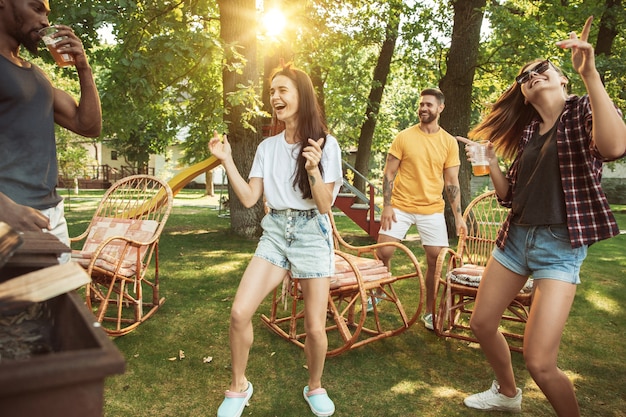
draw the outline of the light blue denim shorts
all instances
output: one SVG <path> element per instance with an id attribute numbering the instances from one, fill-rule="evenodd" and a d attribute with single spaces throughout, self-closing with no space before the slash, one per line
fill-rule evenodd
<path id="1" fill-rule="evenodd" d="M 290 271 L 293 278 L 303 279 L 310 278 L 331 277 L 334 273 L 334 253 L 332 231 L 328 215 L 319 213 L 317 209 L 309 210 L 276 210 L 270 209 L 261 222 L 263 232 L 254 255 L 279 267 Z"/>
<path id="2" fill-rule="evenodd" d="M 572 248 L 567 227 L 563 225 L 533 226 L 523 226 L 511 224 L 505 245 L 504 250 L 496 247 L 492 253 L 493 258 L 509 270 L 524 276 L 532 275 L 533 279 L 552 279 L 580 285 L 579 273 L 581 265 L 587 255 L 587 246 Z"/>

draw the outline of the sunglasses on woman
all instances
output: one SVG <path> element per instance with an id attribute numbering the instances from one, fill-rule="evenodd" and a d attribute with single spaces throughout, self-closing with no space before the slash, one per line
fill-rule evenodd
<path id="1" fill-rule="evenodd" d="M 549 69 L 550 65 L 549 60 L 544 60 L 536 65 L 532 68 L 523 72 L 519 75 L 515 79 L 518 84 L 523 84 L 527 82 L 530 78 L 532 74 L 541 74 L 545 72 Z"/>

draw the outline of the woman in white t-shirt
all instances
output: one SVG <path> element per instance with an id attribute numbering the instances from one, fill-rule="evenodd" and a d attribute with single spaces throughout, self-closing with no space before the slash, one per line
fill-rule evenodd
<path id="1" fill-rule="evenodd" d="M 263 299 L 281 283 L 287 272 L 299 279 L 305 303 L 305 327 L 307 334 L 305 349 L 309 374 L 308 384 L 304 388 L 302 395 L 316 416 L 330 416 L 335 412 L 334 404 L 320 384 L 328 345 L 325 328 L 330 277 L 334 271 L 334 255 L 331 225 L 328 215 L 342 182 L 341 153 L 336 139 L 328 134 L 310 78 L 306 73 L 288 64 L 276 69 L 271 77 L 270 100 L 273 111 L 273 125 L 284 129 L 280 133 L 264 140 L 259 146 L 247 182 L 240 174 L 233 161 L 230 145 L 226 137 L 220 138 L 216 131 L 209 144 L 210 151 L 222 161 L 232 188 L 244 206 L 251 207 L 264 195 L 269 210 L 262 221 L 263 234 L 254 255 L 242 278 L 233 303 L 230 320 L 230 342 L 232 366 L 232 382 L 218 411 L 218 417 L 240 417 L 254 389 L 244 374 L 253 338 L 252 318 Z"/>

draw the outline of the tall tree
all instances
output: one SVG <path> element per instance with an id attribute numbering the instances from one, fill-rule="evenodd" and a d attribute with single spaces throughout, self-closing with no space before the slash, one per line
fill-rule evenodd
<path id="1" fill-rule="evenodd" d="M 439 84 L 441 90 L 446 98 L 446 106 L 440 121 L 441 126 L 454 136 L 459 135 L 465 135 L 469 130 L 472 112 L 471 107 L 472 103 L 473 83 L 478 57 L 480 38 L 480 34 L 486 0 L 457 0 L 451 2 L 454 12 L 454 21 L 450 47 L 446 60 L 446 72 Z M 459 181 L 461 189 L 462 207 L 466 206 L 470 199 L 470 186 L 471 172 L 460 143 L 461 166 Z M 455 234 L 454 219 L 453 215 L 447 203 L 446 218 L 448 233 L 452 238 Z"/>
<path id="2" fill-rule="evenodd" d="M 202 131 L 205 149 L 211 129 L 202 121 L 211 120 L 215 129 L 215 114 L 221 116 L 221 104 L 217 111 L 214 106 L 196 106 L 203 100 L 210 104 L 221 103 L 221 89 L 209 89 L 218 84 L 215 74 L 221 60 L 221 50 L 216 46 L 217 30 L 216 8 L 211 0 L 195 0 L 191 2 L 169 2 L 165 4 L 159 0 L 147 0 L 141 3 L 126 1 L 117 2 L 116 8 L 108 11 L 107 19 L 111 22 L 117 42 L 103 48 L 98 57 L 101 69 L 99 87 L 101 94 L 104 121 L 103 132 L 110 144 L 122 154 L 129 164 L 140 170 L 147 166 L 151 154 L 164 154 L 167 147 L 179 139 L 181 131 L 188 131 L 190 135 L 198 136 L 198 130 Z"/>
<path id="3" fill-rule="evenodd" d="M 374 70 L 371 88 L 367 101 L 365 116 L 365 120 L 362 126 L 358 142 L 358 150 L 356 156 L 355 167 L 358 172 L 366 175 L 369 171 L 370 158 L 372 153 L 372 143 L 378 115 L 380 111 L 381 102 L 388 77 L 398 35 L 403 8 L 403 1 L 393 1 L 389 3 L 388 19 L 385 34 L 385 38 L 380 49 L 380 53 Z M 362 177 L 354 176 L 354 186 L 361 191 L 365 191 L 365 182 Z"/>
<path id="4" fill-rule="evenodd" d="M 385 23 L 389 20 L 388 13 L 389 5 L 387 1 L 346 0 L 341 2 L 333 0 L 316 0 L 313 7 L 302 7 L 306 18 L 300 18 L 298 35 L 293 48 L 296 63 L 310 74 L 324 110 L 330 131 L 337 137 L 344 152 L 357 147 L 361 128 L 365 120 L 365 110 L 368 95 L 372 88 L 372 77 L 385 35 Z M 380 129 L 380 118 L 377 118 L 378 125 L 376 131 Z M 310 4 L 314 2 L 299 2 Z M 378 148 L 374 142 L 373 147 Z"/>
<path id="5" fill-rule="evenodd" d="M 242 171 L 247 171 L 258 139 L 253 134 L 259 107 L 258 78 L 248 66 L 269 51 L 267 38 L 258 52 L 254 43 L 257 12 L 251 1 L 223 1 L 222 8 L 231 10 L 228 19 L 220 14 L 217 0 L 141 0 L 55 0 L 50 21 L 71 24 L 87 47 L 103 102 L 105 138 L 114 138 L 121 151 L 129 148 L 126 158 L 146 161 L 149 154 L 162 153 L 167 145 L 181 138 L 186 162 L 192 163 L 207 157 L 206 143 L 213 129 L 230 132 L 239 147 Z M 370 179 L 379 180 L 385 153 L 396 132 L 416 122 L 417 101 L 421 89 L 439 84 L 448 97 L 447 107 L 442 116 L 442 125 L 453 133 L 466 133 L 465 120 L 454 111 L 462 96 L 455 83 L 467 88 L 453 73 L 454 67 L 477 72 L 473 81 L 473 102 L 470 125 L 479 121 L 484 104 L 491 102 L 508 86 L 522 62 L 538 57 L 548 57 L 573 76 L 569 55 L 553 44 L 573 30 L 579 30 L 588 14 L 597 16 L 590 38 L 596 37 L 597 62 L 609 94 L 621 108 L 626 108 L 626 96 L 623 88 L 626 71 L 625 22 L 623 0 L 595 0 L 574 2 L 561 0 L 494 0 L 487 2 L 487 17 L 491 26 L 483 34 L 478 65 L 473 67 L 462 59 L 452 60 L 454 54 L 465 55 L 472 49 L 454 47 L 464 39 L 450 39 L 461 23 L 452 16 L 457 8 L 470 9 L 474 1 L 437 1 L 427 2 L 403 1 L 404 12 L 385 87 L 375 119 L 376 125 L 370 146 L 359 146 L 372 151 L 367 172 Z M 287 16 L 288 28 L 277 36 L 291 49 L 285 56 L 311 75 L 322 101 L 329 127 L 346 151 L 355 148 L 367 120 L 364 109 L 372 100 L 374 74 L 389 21 L 389 2 L 382 0 L 272 0 Z M 118 42 L 112 45 L 99 45 L 96 29 L 110 26 Z M 227 26 L 236 24 L 239 29 L 231 32 L 231 41 L 220 42 L 220 19 Z M 579 77 L 570 76 L 572 92 L 579 94 L 584 91 Z M 221 83 L 223 71 L 228 71 L 238 81 Z M 234 223 L 238 222 L 237 201 L 232 198 Z M 241 110 L 240 118 L 234 115 L 232 108 Z M 228 108 L 224 119 L 224 100 Z M 244 136 L 235 131 L 244 128 Z"/>
<path id="6" fill-rule="evenodd" d="M 599 71 L 604 82 L 608 70 L 603 62 L 612 55 L 612 50 L 613 44 L 618 35 L 618 31 L 619 21 L 623 24 L 626 17 L 626 13 L 621 0 L 605 0 L 605 8 L 600 19 L 599 28 L 595 48 L 595 52 L 597 56 L 601 57 Z"/>
<path id="7" fill-rule="evenodd" d="M 258 95 L 257 45 L 256 41 L 257 31 L 256 0 L 218 0 L 220 15 L 220 37 L 224 43 L 225 63 L 222 69 L 223 96 L 225 111 L 224 119 L 227 125 L 229 141 L 232 147 L 233 160 L 244 178 L 246 178 L 251 168 L 257 146 L 261 139 L 260 132 L 260 123 L 258 115 L 250 112 L 249 101 L 245 100 L 246 92 Z M 231 222 L 231 228 L 236 234 L 252 238 L 260 234 L 260 220 L 263 215 L 263 204 L 261 200 L 249 211 L 240 203 L 229 184 L 229 202 Z"/>

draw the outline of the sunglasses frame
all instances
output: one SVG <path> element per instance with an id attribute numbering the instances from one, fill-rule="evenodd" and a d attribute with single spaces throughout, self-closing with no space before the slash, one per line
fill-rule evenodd
<path id="1" fill-rule="evenodd" d="M 523 72 L 515 78 L 516 83 L 521 85 L 525 83 L 530 80 L 532 73 L 541 74 L 545 72 L 549 69 L 551 64 L 549 60 L 544 60 L 539 63 L 532 68 Z"/>

